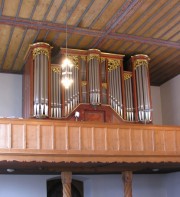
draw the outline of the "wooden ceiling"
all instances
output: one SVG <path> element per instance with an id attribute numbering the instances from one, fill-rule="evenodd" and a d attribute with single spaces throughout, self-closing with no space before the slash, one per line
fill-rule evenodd
<path id="1" fill-rule="evenodd" d="M 129 59 L 131 55 L 140 54 L 147 54 L 150 58 L 150 73 L 151 85 L 160 85 L 179 74 L 180 74 L 180 46 L 179 42 L 180 36 L 179 32 L 180 26 L 180 16 L 179 11 L 180 7 L 179 0 L 118 0 L 66 0 L 31 0 L 0 0 L 0 72 L 11 73 L 23 73 L 24 61 L 24 57 L 28 48 L 29 44 L 42 41 L 48 43 L 53 46 L 52 55 L 56 57 L 61 47 L 65 47 L 66 27 L 67 23 L 68 35 L 68 48 L 83 49 L 97 48 L 104 52 L 118 53 L 125 55 L 125 62 Z"/>

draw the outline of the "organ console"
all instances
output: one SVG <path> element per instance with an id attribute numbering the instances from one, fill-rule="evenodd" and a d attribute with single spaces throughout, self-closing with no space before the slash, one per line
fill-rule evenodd
<path id="1" fill-rule="evenodd" d="M 149 58 L 145 55 L 136 55 L 131 57 L 131 70 L 125 72 L 123 65 L 123 59 L 124 55 L 109 53 L 104 53 L 97 49 L 82 50 L 72 49 L 64 49 L 63 47 L 60 51 L 61 61 L 66 55 L 73 65 L 66 73 L 70 73 L 73 80 L 71 86 L 67 89 L 62 85 L 63 69 L 61 66 L 61 62 L 58 64 L 51 64 L 51 46 L 46 43 L 35 43 L 30 46 L 26 55 L 25 60 L 26 61 L 23 80 L 24 80 L 23 95 L 23 113 L 25 118 L 35 117 L 36 118 L 50 118 L 64 120 L 73 120 L 75 112 L 78 110 L 80 115 L 79 120 L 90 121 L 95 120 L 97 121 L 125 123 L 132 122 L 139 122 L 146 123 L 152 122 L 151 100 L 150 89 L 148 64 Z"/>

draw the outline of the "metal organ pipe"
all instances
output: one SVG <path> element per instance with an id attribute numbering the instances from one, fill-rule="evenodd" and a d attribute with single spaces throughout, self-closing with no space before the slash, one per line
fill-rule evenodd
<path id="1" fill-rule="evenodd" d="M 130 117 L 131 117 L 130 121 L 134 121 L 134 112 L 133 99 L 133 94 L 132 85 L 132 81 L 130 77 L 129 81 L 129 85 L 130 97 Z"/>
<path id="2" fill-rule="evenodd" d="M 34 69 L 34 93 L 34 97 L 33 106 L 34 104 L 33 116 L 41 118 L 46 117 L 48 117 L 48 74 L 49 60 L 50 46 L 46 44 L 42 43 L 38 43 L 36 48 L 35 45 L 31 45 L 35 48 L 33 49 Z"/>
<path id="3" fill-rule="evenodd" d="M 124 72 L 124 78 L 125 90 L 126 106 L 126 119 L 129 121 L 134 121 L 134 114 L 133 99 L 132 84 L 132 73 L 128 72 Z"/>
<path id="4" fill-rule="evenodd" d="M 100 75 L 99 70 L 99 55 L 97 54 L 92 54 L 88 56 L 88 60 L 89 76 L 89 89 L 90 99 L 90 103 L 93 105 L 99 105 L 100 103 L 100 84 L 99 73 Z"/>
<path id="5" fill-rule="evenodd" d="M 137 93 L 136 91 L 137 97 L 137 103 L 138 117 L 139 121 L 145 122 L 150 122 L 152 121 L 151 114 L 152 108 L 151 110 L 150 93 L 149 81 L 148 70 L 148 63 L 149 59 L 148 56 L 144 55 L 136 55 L 132 57 L 132 62 L 135 75 L 136 83 L 135 82 Z"/>
<path id="6" fill-rule="evenodd" d="M 61 89 L 61 85 L 60 80 L 61 82 L 61 76 L 60 72 L 61 72 L 60 66 L 52 66 L 51 69 L 51 117 L 54 118 L 61 118 L 62 116 L 61 95 L 62 97 Z"/>
<path id="7" fill-rule="evenodd" d="M 144 121 L 144 104 L 143 100 L 144 101 L 143 86 L 141 71 L 141 67 L 139 65 L 136 69 L 136 73 L 137 79 L 139 83 L 139 87 L 138 85 L 137 87 L 139 94 L 138 101 L 139 99 L 139 104 L 138 108 L 139 114 L 139 119 L 140 121 Z"/>
<path id="8" fill-rule="evenodd" d="M 77 56 L 72 55 L 68 55 L 68 59 L 70 60 L 73 65 L 72 69 L 71 67 L 73 81 L 72 85 L 67 89 L 63 90 L 65 91 L 65 116 L 69 116 L 67 115 L 70 114 L 79 103 L 79 64 L 78 66 L 79 61 L 79 57 Z"/>
<path id="9" fill-rule="evenodd" d="M 120 94 L 118 92 L 118 106 L 119 108 L 118 113 L 121 115 L 119 116 L 123 116 L 123 109 L 122 94 L 122 89 L 121 78 L 122 74 L 121 76 L 121 69 L 119 65 L 117 68 L 117 75 L 118 73 L 117 79 L 118 83 L 118 87 Z"/>
<path id="10" fill-rule="evenodd" d="M 113 59 L 109 58 L 108 61 L 108 69 L 109 87 L 109 92 L 110 104 L 115 111 L 121 116 L 123 116 L 123 109 L 122 96 L 122 92 L 121 75 L 121 71 L 120 66 L 121 68 L 121 64 L 120 60 L 116 59 Z"/>

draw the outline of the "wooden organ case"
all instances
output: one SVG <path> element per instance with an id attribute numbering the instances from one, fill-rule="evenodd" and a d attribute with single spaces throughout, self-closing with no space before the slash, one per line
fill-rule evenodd
<path id="1" fill-rule="evenodd" d="M 73 66 L 71 70 L 73 81 L 72 85 L 67 89 L 61 84 L 62 74 L 61 62 L 58 64 L 51 64 L 51 46 L 45 43 L 37 43 L 30 46 L 26 56 L 26 62 L 24 74 L 23 90 L 24 96 L 23 95 L 24 105 L 23 110 L 25 119 L 33 117 L 40 118 L 48 118 L 64 120 L 94 121 L 118 123 L 139 122 L 148 123 L 152 122 L 151 100 L 150 89 L 148 64 L 149 58 L 145 55 L 136 55 L 131 57 L 131 71 L 124 71 L 123 64 L 123 59 L 124 55 L 108 53 L 104 53 L 97 49 L 81 50 L 61 48 L 60 54 L 62 60 L 68 53 L 68 58 L 72 62 Z M 78 112 L 78 117 L 76 116 L 76 112 Z"/>

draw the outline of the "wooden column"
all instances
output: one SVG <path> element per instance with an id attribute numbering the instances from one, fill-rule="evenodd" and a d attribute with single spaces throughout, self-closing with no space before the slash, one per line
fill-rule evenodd
<path id="1" fill-rule="evenodd" d="M 72 172 L 61 172 L 61 177 L 63 188 L 63 197 L 71 197 L 71 186 L 72 176 Z"/>
<path id="2" fill-rule="evenodd" d="M 123 172 L 122 173 L 122 177 L 124 185 L 124 197 L 132 197 L 132 171 L 125 171 Z"/>

